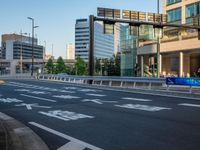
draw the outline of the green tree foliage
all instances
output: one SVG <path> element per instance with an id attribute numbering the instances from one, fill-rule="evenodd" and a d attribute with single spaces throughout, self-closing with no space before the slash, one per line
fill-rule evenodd
<path id="1" fill-rule="evenodd" d="M 45 67 L 46 67 L 48 74 L 53 74 L 54 72 L 54 66 L 52 58 L 50 58 L 47 63 Z"/>
<path id="2" fill-rule="evenodd" d="M 59 57 L 57 60 L 56 69 L 56 73 L 66 73 L 67 69 L 64 61 L 62 57 Z"/>
<path id="3" fill-rule="evenodd" d="M 87 67 L 85 62 L 82 58 L 78 57 L 76 58 L 75 69 L 75 74 L 78 75 L 86 75 L 87 73 Z"/>

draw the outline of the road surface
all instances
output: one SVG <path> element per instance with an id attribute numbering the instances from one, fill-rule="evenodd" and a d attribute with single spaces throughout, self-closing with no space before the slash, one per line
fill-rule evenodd
<path id="1" fill-rule="evenodd" d="M 65 83 L 29 80 L 6 80 L 5 84 L 0 86 L 0 111 L 20 121 L 29 127 L 42 138 L 51 150 L 140 150 L 196 150 L 200 149 L 200 101 L 189 99 L 168 97 L 152 95 L 123 92 L 109 90 L 105 90 L 89 87 L 83 87 L 76 85 L 69 85 Z"/>

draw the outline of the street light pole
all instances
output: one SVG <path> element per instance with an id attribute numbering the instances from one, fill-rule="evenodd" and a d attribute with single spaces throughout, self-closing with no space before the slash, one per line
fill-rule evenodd
<path id="1" fill-rule="evenodd" d="M 34 18 L 28 17 L 27 18 L 32 21 L 32 63 L 31 76 L 33 76 L 34 68 L 34 29 L 40 26 L 34 26 Z"/>
<path id="2" fill-rule="evenodd" d="M 23 51 L 22 53 L 23 49 L 22 51 L 23 47 L 22 49 L 23 45 L 22 47 L 23 43 L 22 45 L 23 42 L 22 37 L 23 39 L 23 34 L 28 34 L 26 33 L 22 33 L 22 29 L 20 32 L 21 36 L 21 45 L 20 58 L 20 72 L 22 75 L 23 71 L 23 66 L 22 68 L 23 64 Z"/>
<path id="3" fill-rule="evenodd" d="M 158 32 L 159 32 L 157 36 L 158 36 L 157 39 L 157 78 L 161 77 L 160 76 L 160 68 L 159 70 L 160 66 L 160 30 L 158 27 Z M 157 12 L 159 15 L 160 11 L 160 0 L 157 0 Z"/>

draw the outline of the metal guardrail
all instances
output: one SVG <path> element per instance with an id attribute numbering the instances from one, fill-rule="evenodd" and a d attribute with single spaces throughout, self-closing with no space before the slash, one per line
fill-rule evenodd
<path id="1" fill-rule="evenodd" d="M 7 75 L 0 75 L 0 79 L 35 79 L 36 76 L 34 75 L 35 76 L 31 76 L 31 74 L 19 74 L 11 75 L 5 74 Z"/>
<path id="2" fill-rule="evenodd" d="M 138 77 L 120 77 L 102 76 L 78 76 L 60 75 L 41 75 L 40 74 L 39 79 L 46 80 L 50 80 L 68 82 L 73 83 L 86 84 L 91 83 L 94 85 L 104 86 L 115 87 L 123 87 L 132 88 L 141 87 L 145 88 L 146 87 L 151 90 L 152 86 L 158 86 L 162 87 L 165 82 L 166 79 L 164 78 L 156 79 L 158 78 L 150 78 L 142 77 L 144 78 Z"/>

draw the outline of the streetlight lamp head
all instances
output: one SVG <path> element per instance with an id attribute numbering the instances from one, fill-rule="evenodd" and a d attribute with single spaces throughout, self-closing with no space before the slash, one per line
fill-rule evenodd
<path id="1" fill-rule="evenodd" d="M 29 17 L 26 18 L 32 20 L 34 19 L 30 17 Z"/>
<path id="2" fill-rule="evenodd" d="M 40 26 L 34 26 L 34 28 L 38 28 Z"/>

